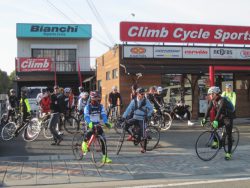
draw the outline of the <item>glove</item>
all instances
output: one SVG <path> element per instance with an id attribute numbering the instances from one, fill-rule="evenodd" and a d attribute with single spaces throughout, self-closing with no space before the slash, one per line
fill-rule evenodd
<path id="1" fill-rule="evenodd" d="M 92 129 L 93 127 L 93 122 L 90 122 L 88 125 L 89 129 Z"/>
<path id="2" fill-rule="evenodd" d="M 217 122 L 216 120 L 212 122 L 212 124 L 213 128 L 217 129 L 218 127 L 218 120 Z"/>
<path id="3" fill-rule="evenodd" d="M 201 124 L 201 126 L 204 126 L 206 123 L 207 122 L 206 119 L 202 119 Z"/>
<path id="4" fill-rule="evenodd" d="M 112 124 L 110 123 L 105 123 L 106 127 L 110 129 L 111 127 L 112 129 Z"/>

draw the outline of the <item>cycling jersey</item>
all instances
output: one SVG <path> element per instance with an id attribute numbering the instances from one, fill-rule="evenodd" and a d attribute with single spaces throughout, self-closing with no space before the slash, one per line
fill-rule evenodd
<path id="1" fill-rule="evenodd" d="M 42 111 L 42 113 L 46 113 L 50 112 L 50 107 L 51 101 L 49 95 L 48 97 L 44 97 L 40 100 L 40 104 Z"/>
<path id="2" fill-rule="evenodd" d="M 107 116 L 104 108 L 102 104 L 100 104 L 96 106 L 89 104 L 86 107 L 85 105 L 84 111 L 84 115 L 85 121 L 89 124 L 91 122 L 95 123 L 99 123 L 101 119 L 101 117 L 104 123 L 108 123 Z"/>
<path id="3" fill-rule="evenodd" d="M 121 105 L 122 103 L 122 99 L 120 93 L 116 92 L 118 93 L 114 93 L 112 91 L 109 95 L 109 103 L 114 106 L 117 106 L 117 101 L 119 97 L 120 103 Z"/>
<path id="4" fill-rule="evenodd" d="M 12 95 L 8 97 L 7 106 L 8 109 L 14 109 L 18 107 L 18 100 L 16 96 L 14 95 L 15 96 Z"/>

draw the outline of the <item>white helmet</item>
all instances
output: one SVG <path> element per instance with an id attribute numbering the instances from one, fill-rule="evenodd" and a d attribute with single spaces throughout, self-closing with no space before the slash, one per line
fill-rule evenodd
<path id="1" fill-rule="evenodd" d="M 213 86 L 208 89 L 208 94 L 212 94 L 213 93 L 217 94 L 221 92 L 220 88 L 216 86 Z"/>
<path id="2" fill-rule="evenodd" d="M 112 89 L 112 91 L 117 91 L 117 87 L 115 86 L 113 86 Z"/>
<path id="3" fill-rule="evenodd" d="M 163 89 L 160 85 L 157 89 L 157 92 L 162 92 L 163 90 Z"/>

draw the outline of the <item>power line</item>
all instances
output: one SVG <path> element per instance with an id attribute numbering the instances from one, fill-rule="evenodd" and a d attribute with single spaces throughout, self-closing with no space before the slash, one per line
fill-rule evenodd
<path id="1" fill-rule="evenodd" d="M 112 43 L 114 46 L 115 42 L 115 41 L 111 34 L 106 26 L 105 22 L 103 20 L 95 7 L 95 6 L 91 0 L 87 0 L 87 2 L 94 15 L 99 23 L 103 29 L 108 38 Z"/>
<path id="2" fill-rule="evenodd" d="M 57 11 L 71 22 L 75 24 L 76 24 L 73 20 L 64 13 L 52 3 L 48 0 L 45 1 L 53 8 L 57 10 Z M 101 44 L 109 48 L 111 48 L 111 46 L 110 46 L 104 42 L 100 40 L 95 37 L 92 38 L 94 39 Z M 81 29 L 87 33 L 90 34 L 88 31 L 83 28 L 79 28 Z"/>

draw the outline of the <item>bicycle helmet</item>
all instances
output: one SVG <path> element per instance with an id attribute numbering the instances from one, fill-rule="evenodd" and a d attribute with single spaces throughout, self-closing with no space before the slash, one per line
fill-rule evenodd
<path id="1" fill-rule="evenodd" d="M 145 89 L 141 87 L 137 88 L 136 92 L 140 94 L 143 93 L 145 93 Z"/>
<path id="2" fill-rule="evenodd" d="M 90 99 L 94 101 L 97 101 L 101 99 L 99 98 L 101 98 L 99 93 L 95 91 L 92 91 L 90 94 Z"/>
<path id="3" fill-rule="evenodd" d="M 15 93 L 16 92 L 15 89 L 10 89 L 10 93 Z"/>
<path id="4" fill-rule="evenodd" d="M 227 88 L 232 88 L 232 84 L 229 83 L 224 86 Z"/>
<path id="5" fill-rule="evenodd" d="M 117 87 L 115 86 L 113 86 L 112 89 L 112 91 L 117 91 Z"/>
<path id="6" fill-rule="evenodd" d="M 83 92 L 84 90 L 84 89 L 82 86 L 78 87 L 79 91 L 79 92 Z"/>
<path id="7" fill-rule="evenodd" d="M 64 93 L 70 93 L 71 89 L 72 88 L 65 88 L 64 91 Z"/>
<path id="8" fill-rule="evenodd" d="M 157 89 L 157 92 L 162 92 L 163 90 L 163 89 L 160 85 Z"/>
<path id="9" fill-rule="evenodd" d="M 217 94 L 221 92 L 219 87 L 215 86 L 213 86 L 209 88 L 208 91 L 208 95 L 213 93 Z"/>

